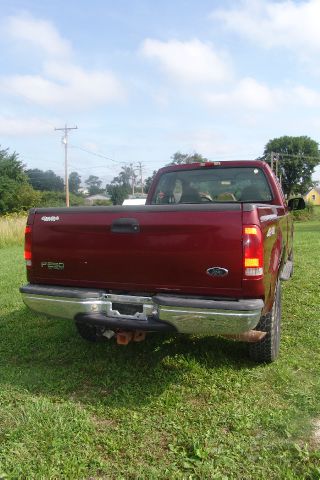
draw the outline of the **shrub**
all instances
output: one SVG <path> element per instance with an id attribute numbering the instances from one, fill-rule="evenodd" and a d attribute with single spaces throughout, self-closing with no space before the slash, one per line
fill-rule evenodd
<path id="1" fill-rule="evenodd" d="M 313 203 L 309 202 L 306 202 L 306 208 L 302 210 L 293 211 L 293 217 L 295 221 L 306 221 L 310 220 L 314 217 L 314 213 L 315 211 Z"/>
<path id="2" fill-rule="evenodd" d="M 38 207 L 66 207 L 66 198 L 64 192 L 45 191 L 41 193 L 41 198 L 37 206 Z M 84 197 L 80 196 L 70 193 L 69 197 L 71 206 L 77 206 L 84 205 Z"/>
<path id="3" fill-rule="evenodd" d="M 5 176 L 0 179 L 0 213 L 19 212 L 30 209 L 38 204 L 41 198 L 41 193 L 34 190 L 28 183 L 18 182 Z"/>
<path id="4" fill-rule="evenodd" d="M 93 204 L 93 206 L 108 206 L 112 205 L 112 204 L 111 200 L 96 200 Z"/>

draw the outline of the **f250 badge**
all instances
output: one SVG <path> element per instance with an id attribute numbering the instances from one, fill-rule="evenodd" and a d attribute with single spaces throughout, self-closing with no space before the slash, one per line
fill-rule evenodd
<path id="1" fill-rule="evenodd" d="M 46 268 L 50 270 L 64 270 L 64 263 L 62 262 L 49 262 L 43 261 L 45 262 L 41 262 L 41 268 Z"/>

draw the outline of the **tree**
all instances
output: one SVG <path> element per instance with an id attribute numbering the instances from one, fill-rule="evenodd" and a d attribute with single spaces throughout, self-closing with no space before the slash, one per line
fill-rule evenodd
<path id="1" fill-rule="evenodd" d="M 5 176 L 0 178 L 0 213 L 19 212 L 23 210 L 28 210 L 32 207 L 38 206 L 41 202 L 41 193 L 34 190 L 31 185 L 26 182 L 19 182 Z"/>
<path id="2" fill-rule="evenodd" d="M 69 176 L 69 190 L 71 193 L 78 194 L 79 192 L 79 188 L 81 184 L 81 179 L 80 175 L 76 172 L 71 172 Z"/>
<path id="3" fill-rule="evenodd" d="M 137 175 L 132 164 L 128 166 L 123 166 L 121 170 L 117 176 L 113 178 L 110 184 L 107 185 L 106 188 L 111 198 L 112 203 L 115 205 L 121 205 L 131 192 L 133 193 L 136 182 Z"/>
<path id="4" fill-rule="evenodd" d="M 123 201 L 127 198 L 130 193 L 131 190 L 129 185 L 122 185 L 108 184 L 106 187 L 107 191 L 110 196 L 113 205 L 122 205 Z"/>
<path id="5" fill-rule="evenodd" d="M 28 182 L 28 178 L 25 173 L 23 163 L 20 161 L 16 152 L 10 154 L 7 148 L 0 150 L 0 213 L 5 213 L 15 211 L 27 210 L 32 207 L 37 205 L 40 200 L 41 195 L 33 189 L 31 185 Z"/>
<path id="6" fill-rule="evenodd" d="M 94 175 L 90 175 L 86 181 L 85 179 L 85 184 L 87 185 L 89 193 L 89 195 L 95 195 L 103 192 L 103 189 L 101 189 L 102 182 L 98 177 Z"/>
<path id="7" fill-rule="evenodd" d="M 262 159 L 271 164 L 271 153 L 278 154 L 279 162 L 279 176 L 281 176 L 282 186 L 285 194 L 289 196 L 293 194 L 304 194 L 312 184 L 312 175 L 316 166 L 320 163 L 320 154 L 317 142 L 309 137 L 305 136 L 294 137 L 290 136 L 283 136 L 269 141 L 265 147 Z"/>
<path id="8" fill-rule="evenodd" d="M 6 177 L 18 182 L 27 182 L 27 178 L 24 169 L 23 163 L 19 160 L 18 155 L 16 152 L 10 154 L 8 149 L 2 149 L 0 152 L 0 177 Z"/>
<path id="9" fill-rule="evenodd" d="M 136 183 L 137 177 L 133 164 L 128 165 L 130 166 L 123 166 L 121 170 L 118 175 L 112 180 L 111 184 L 115 185 L 128 186 L 131 190 L 133 194 Z"/>
<path id="10" fill-rule="evenodd" d="M 39 169 L 27 169 L 26 172 L 30 183 L 35 190 L 46 191 L 57 191 L 64 192 L 64 181 L 61 177 L 57 175 L 51 170 L 44 171 Z"/>
<path id="11" fill-rule="evenodd" d="M 152 175 L 146 178 L 144 184 L 144 189 L 145 193 L 148 193 L 150 189 L 152 183 L 157 173 L 157 171 L 155 170 Z"/>
<path id="12" fill-rule="evenodd" d="M 199 163 L 203 163 L 208 161 L 208 159 L 197 153 L 196 152 L 192 154 L 184 154 L 178 151 L 179 152 L 174 153 L 172 157 L 171 156 L 172 161 L 167 165 L 173 165 L 177 164 L 178 165 L 182 164 Z"/>

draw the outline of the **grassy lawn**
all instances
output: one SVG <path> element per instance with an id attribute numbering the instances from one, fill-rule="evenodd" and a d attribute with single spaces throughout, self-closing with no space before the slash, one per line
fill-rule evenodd
<path id="1" fill-rule="evenodd" d="M 296 224 L 295 255 L 295 272 L 293 280 L 283 284 L 283 327 L 280 359 L 274 364 L 265 366 L 255 364 L 246 359 L 246 345 L 221 339 L 180 336 L 170 337 L 150 335 L 144 343 L 118 347 L 112 342 L 96 345 L 87 343 L 78 336 L 71 322 L 46 318 L 28 311 L 21 302 L 18 286 L 26 282 L 21 247 L 16 246 L 0 249 L 0 290 L 1 294 L 0 331 L 0 478 L 17 479 L 303 479 L 320 479 L 320 445 L 314 440 L 313 425 L 320 417 L 320 359 L 319 336 L 320 314 L 320 218 L 314 221 Z"/>

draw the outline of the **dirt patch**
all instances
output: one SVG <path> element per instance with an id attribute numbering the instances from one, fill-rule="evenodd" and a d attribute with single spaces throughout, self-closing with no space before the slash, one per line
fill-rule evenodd
<path id="1" fill-rule="evenodd" d="M 118 424 L 115 420 L 108 418 L 99 417 L 95 415 L 92 415 L 91 418 L 92 421 L 98 431 L 103 431 L 107 430 L 111 428 L 116 428 Z"/>
<path id="2" fill-rule="evenodd" d="M 320 447 L 320 418 L 313 420 L 313 432 L 311 442 L 312 445 L 317 448 Z"/>

